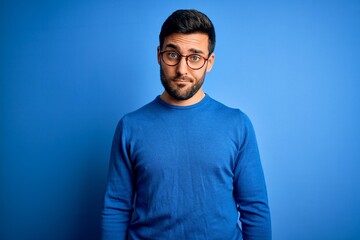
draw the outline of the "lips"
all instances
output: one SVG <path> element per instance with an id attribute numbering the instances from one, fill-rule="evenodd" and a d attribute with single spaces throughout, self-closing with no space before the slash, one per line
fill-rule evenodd
<path id="1" fill-rule="evenodd" d="M 176 82 L 192 82 L 192 79 L 187 77 L 182 77 L 180 78 L 174 78 L 173 81 Z"/>

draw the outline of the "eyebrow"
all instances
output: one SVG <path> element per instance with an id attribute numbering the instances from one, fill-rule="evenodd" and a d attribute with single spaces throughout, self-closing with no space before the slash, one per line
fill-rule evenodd
<path id="1" fill-rule="evenodd" d="M 180 49 L 177 45 L 169 43 L 169 44 L 166 45 L 165 48 L 172 48 L 178 51 L 180 51 Z M 200 54 L 206 54 L 202 51 L 194 48 L 192 48 L 188 50 L 191 51 L 189 52 Z"/>

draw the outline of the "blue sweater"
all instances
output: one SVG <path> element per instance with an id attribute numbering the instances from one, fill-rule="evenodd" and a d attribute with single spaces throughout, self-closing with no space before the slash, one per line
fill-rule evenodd
<path id="1" fill-rule="evenodd" d="M 227 107 L 207 96 L 201 101 L 194 105 L 182 107 L 168 104 L 158 97 L 153 101 L 136 111 L 126 115 L 121 119 L 117 127 L 113 141 L 108 178 L 107 189 L 105 193 L 102 226 L 104 240 L 147 239 L 225 239 L 271 239 L 271 224 L 265 183 L 254 131 L 250 121 L 246 115 L 239 110 Z"/>

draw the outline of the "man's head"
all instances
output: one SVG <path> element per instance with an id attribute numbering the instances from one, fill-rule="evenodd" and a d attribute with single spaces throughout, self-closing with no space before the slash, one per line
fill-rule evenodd
<path id="1" fill-rule="evenodd" d="M 158 61 L 160 65 L 160 71 L 161 81 L 165 89 L 162 98 L 171 102 L 179 104 L 190 104 L 199 101 L 204 95 L 202 88 L 206 73 L 210 71 L 214 61 L 215 33 L 213 25 L 207 16 L 195 10 L 178 10 L 168 17 L 163 25 L 159 36 L 160 42 L 158 49 Z"/>

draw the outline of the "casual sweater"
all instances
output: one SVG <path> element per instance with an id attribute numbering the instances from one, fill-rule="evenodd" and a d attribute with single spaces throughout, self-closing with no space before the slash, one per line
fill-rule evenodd
<path id="1" fill-rule="evenodd" d="M 249 118 L 240 110 L 227 107 L 206 95 L 200 102 L 189 106 L 177 106 L 166 103 L 159 97 L 138 110 L 126 115 L 120 120 L 115 133 L 111 153 L 107 187 L 105 195 L 102 224 L 103 232 L 103 240 L 148 239 L 165 240 L 174 239 L 225 239 L 271 239 L 271 224 L 265 182 L 254 131 Z"/>

